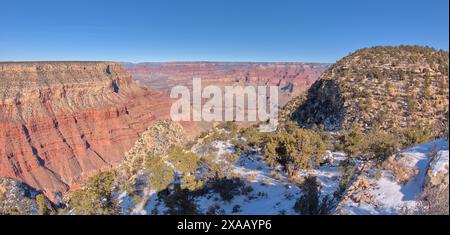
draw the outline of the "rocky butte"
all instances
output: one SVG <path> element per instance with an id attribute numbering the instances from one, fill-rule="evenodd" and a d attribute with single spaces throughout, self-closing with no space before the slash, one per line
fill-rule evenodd
<path id="1" fill-rule="evenodd" d="M 121 162 L 125 153 L 129 150 L 144 131 L 157 119 L 168 118 L 170 101 L 165 94 L 138 86 L 120 64 L 109 62 L 5 62 L 0 64 L 0 177 L 7 176 L 24 182 L 35 188 L 43 190 L 49 197 L 54 192 L 63 192 L 82 179 L 112 167 Z"/>
<path id="2" fill-rule="evenodd" d="M 363 130 L 380 129 L 391 132 L 395 132 L 409 127 L 420 126 L 444 131 L 448 129 L 449 101 L 448 52 L 442 50 L 438 51 L 432 48 L 416 46 L 407 46 L 391 47 L 387 46 L 361 49 L 339 61 L 321 75 L 320 79 L 311 86 L 307 93 L 305 101 L 300 105 L 294 113 L 292 119 L 306 127 L 323 124 L 326 130 L 347 130 L 357 126 Z M 446 135 L 443 133 L 435 133 L 439 135 Z"/>

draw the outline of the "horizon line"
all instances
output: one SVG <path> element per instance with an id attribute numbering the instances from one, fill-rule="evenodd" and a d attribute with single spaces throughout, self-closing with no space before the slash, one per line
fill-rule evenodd
<path id="1" fill-rule="evenodd" d="M 143 64 L 172 64 L 203 63 L 242 63 L 263 64 L 333 64 L 337 62 L 320 62 L 298 61 L 262 61 L 238 60 L 234 61 L 228 60 L 179 60 L 157 61 L 143 61 L 135 62 L 115 60 L 80 60 L 75 60 L 0 60 L 0 63 L 61 63 L 65 62 L 98 63 L 102 62 L 111 63 L 132 64 L 136 65 Z"/>

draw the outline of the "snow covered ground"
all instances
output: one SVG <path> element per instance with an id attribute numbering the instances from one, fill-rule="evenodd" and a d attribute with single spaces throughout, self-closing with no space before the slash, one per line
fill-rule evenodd
<path id="1" fill-rule="evenodd" d="M 227 214 L 244 214 L 248 215 L 255 214 L 294 214 L 293 207 L 301 192 L 299 188 L 294 184 L 288 182 L 285 175 L 280 175 L 279 180 L 270 175 L 273 170 L 263 161 L 261 154 L 256 153 L 249 155 L 242 155 L 241 159 L 234 165 L 233 169 L 234 173 L 241 175 L 245 181 L 246 185 L 251 187 L 254 190 L 247 195 L 238 195 L 228 202 L 220 201 L 220 197 L 217 193 L 211 192 L 204 196 L 197 198 L 197 203 L 199 204 L 201 212 L 206 213 L 209 208 L 216 204 L 220 206 L 222 213 Z M 221 142 L 217 142 L 215 147 L 218 149 L 217 159 L 228 153 L 233 153 L 235 149 L 227 143 Z M 233 208 L 238 204 L 240 209 L 233 212 Z"/>
<path id="2" fill-rule="evenodd" d="M 229 169 L 243 180 L 245 186 L 253 188 L 249 193 L 235 195 L 230 201 L 223 201 L 218 193 L 210 190 L 204 195 L 195 197 L 199 212 L 206 215 L 213 207 L 216 214 L 256 215 L 261 214 L 269 215 L 274 214 L 296 214 L 293 208 L 297 200 L 302 194 L 301 189 L 294 183 L 289 182 L 287 177 L 280 167 L 275 169 L 267 165 L 260 152 L 256 151 L 250 155 L 242 154 L 240 159 Z M 417 205 L 417 200 L 422 191 L 428 168 L 434 175 L 448 170 L 448 140 L 438 140 L 432 142 L 415 146 L 402 152 L 401 156 L 406 159 L 411 168 L 418 168 L 418 173 L 407 182 L 403 184 L 398 182 L 391 170 L 382 169 L 379 177 L 367 176 L 370 188 L 362 190 L 371 197 L 371 202 L 355 202 L 350 197 L 340 202 L 335 201 L 341 214 L 399 214 L 406 209 L 413 210 Z M 338 190 L 342 172 L 338 167 L 340 162 L 346 159 L 345 155 L 341 153 L 329 153 L 330 163 L 313 170 L 306 170 L 299 172 L 299 176 L 306 175 L 316 176 L 319 182 L 322 195 L 332 196 Z M 144 197 L 149 198 L 146 204 L 138 203 L 136 206 L 126 192 L 119 196 L 124 213 L 139 214 L 162 214 L 167 210 L 163 201 L 158 198 L 156 193 L 144 188 Z M 229 153 L 235 153 L 234 147 L 228 142 L 216 141 L 213 146 L 217 149 L 216 161 L 224 161 L 224 156 Z M 436 159 L 430 164 L 429 152 L 434 149 L 437 153 Z M 369 172 L 375 172 L 372 168 Z"/>
<path id="3" fill-rule="evenodd" d="M 271 168 L 263 159 L 262 153 L 257 152 L 247 155 L 243 153 L 240 159 L 232 166 L 231 170 L 242 179 L 247 187 L 252 189 L 250 193 L 236 195 L 229 201 L 223 201 L 218 193 L 211 191 L 204 195 L 196 197 L 195 200 L 199 207 L 199 213 L 206 214 L 211 208 L 215 208 L 216 213 L 223 214 L 248 215 L 255 215 L 262 214 L 266 215 L 279 214 L 296 214 L 293 208 L 296 202 L 301 195 L 301 190 L 295 183 L 289 182 L 286 175 L 280 168 L 276 169 Z M 321 190 L 323 194 L 333 194 L 338 188 L 340 177 L 340 172 L 337 167 L 338 163 L 346 158 L 343 154 L 335 153 L 330 153 L 330 157 L 334 159 L 334 164 L 325 166 L 315 170 L 304 171 L 300 174 L 308 174 L 316 176 L 321 185 Z M 156 194 L 145 194 L 149 199 L 144 209 L 141 205 L 134 205 L 131 198 L 124 192 L 119 197 L 122 207 L 123 212 L 130 211 L 134 214 L 151 214 L 156 209 L 160 214 L 167 210 L 162 201 L 158 200 Z M 233 147 L 229 142 L 217 141 L 214 146 L 217 150 L 216 161 L 223 161 L 222 157 L 229 153 L 236 153 Z"/>
<path id="4" fill-rule="evenodd" d="M 431 150 L 437 151 L 437 161 L 431 165 L 431 172 L 448 171 L 448 155 L 449 153 L 448 140 L 439 140 L 415 146 L 406 150 L 401 153 L 402 157 L 407 158 L 411 168 L 414 167 L 419 171 L 417 175 L 404 184 L 398 183 L 391 170 L 383 170 L 380 179 L 373 178 L 369 178 L 370 184 L 374 186 L 368 191 L 373 197 L 373 201 L 369 203 L 357 203 L 352 200 L 348 200 L 341 203 L 342 208 L 345 214 L 399 214 L 406 210 L 413 211 L 417 208 L 418 199 L 422 192 L 428 167 L 431 159 L 429 155 Z"/>
<path id="5" fill-rule="evenodd" d="M 251 181 L 246 180 L 246 185 L 252 186 L 253 190 L 250 195 L 239 195 L 235 197 L 229 202 L 217 202 L 219 196 L 214 193 L 198 198 L 197 202 L 200 206 L 201 212 L 206 212 L 209 207 L 215 204 L 219 204 L 223 210 L 224 214 L 251 215 L 263 214 L 267 215 L 284 214 L 296 214 L 293 208 L 296 202 L 302 194 L 301 190 L 297 184 L 288 181 L 287 175 L 282 171 L 281 166 L 275 169 L 267 165 L 261 153 L 257 152 L 249 155 L 242 155 L 240 160 L 234 166 L 234 172 L 240 175 L 245 179 L 251 179 Z M 340 161 L 344 160 L 345 156 L 340 153 L 333 153 L 329 152 L 329 157 L 333 159 L 333 164 L 324 166 L 314 170 L 305 170 L 299 174 L 306 175 L 316 176 L 320 184 L 320 189 L 323 195 L 332 195 L 338 189 L 341 173 L 338 167 Z M 230 144 L 222 142 L 217 142 L 216 147 L 218 150 L 218 159 L 227 153 L 234 153 L 234 149 Z M 232 210 L 235 205 L 239 205 L 240 207 L 238 212 Z M 276 172 L 276 176 L 272 173 Z"/>

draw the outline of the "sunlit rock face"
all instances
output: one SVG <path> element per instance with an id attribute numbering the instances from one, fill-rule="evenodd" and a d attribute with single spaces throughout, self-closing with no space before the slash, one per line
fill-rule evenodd
<path id="1" fill-rule="evenodd" d="M 49 194 L 68 190 L 75 183 L 102 170 L 108 169 L 121 162 L 125 152 L 129 150 L 145 129 L 157 119 L 168 118 L 170 101 L 166 95 L 160 92 L 138 86 L 131 78 L 131 76 L 120 64 L 107 62 L 28 62 L 24 63 L 0 63 L 0 177 L 7 176 L 24 182 Z"/>

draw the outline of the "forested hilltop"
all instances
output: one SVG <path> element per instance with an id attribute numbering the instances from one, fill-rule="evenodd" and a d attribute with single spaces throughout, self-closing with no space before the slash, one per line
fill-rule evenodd
<path id="1" fill-rule="evenodd" d="M 416 46 L 400 46 L 398 47 L 376 47 L 361 49 L 340 60 L 322 75 L 318 81 L 309 90 L 303 102 L 298 106 L 291 106 L 289 111 L 293 112 L 292 119 L 298 122 L 302 126 L 309 127 L 322 124 L 326 130 L 348 130 L 354 127 L 358 127 L 364 130 L 379 129 L 391 132 L 400 131 L 413 126 L 420 126 L 430 128 L 436 135 L 443 134 L 448 130 L 449 64 L 448 51 L 437 51 L 432 48 Z M 299 102 L 298 99 L 292 103 Z"/>

